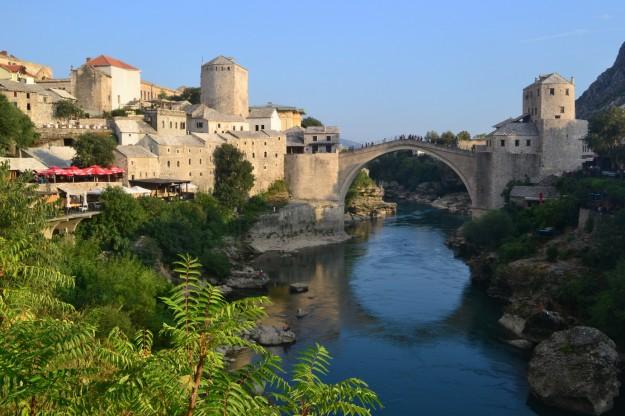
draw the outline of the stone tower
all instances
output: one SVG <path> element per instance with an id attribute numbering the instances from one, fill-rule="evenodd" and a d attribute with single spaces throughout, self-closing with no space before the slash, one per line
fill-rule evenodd
<path id="1" fill-rule="evenodd" d="M 573 79 L 568 80 L 556 73 L 538 76 L 533 83 L 523 89 L 523 114 L 529 115 L 531 121 L 556 119 L 567 120 L 575 120 L 575 89 Z"/>
<path id="2" fill-rule="evenodd" d="M 222 113 L 247 117 L 249 113 L 248 92 L 248 71 L 237 63 L 231 58 L 219 56 L 201 66 L 201 103 L 202 103 Z"/>

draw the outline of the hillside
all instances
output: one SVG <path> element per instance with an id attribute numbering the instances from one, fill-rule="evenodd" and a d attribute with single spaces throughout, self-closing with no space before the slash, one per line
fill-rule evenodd
<path id="1" fill-rule="evenodd" d="M 577 119 L 589 119 L 596 112 L 615 106 L 625 106 L 625 42 L 620 49 L 617 57 L 613 65 L 602 73 L 576 101 Z"/>

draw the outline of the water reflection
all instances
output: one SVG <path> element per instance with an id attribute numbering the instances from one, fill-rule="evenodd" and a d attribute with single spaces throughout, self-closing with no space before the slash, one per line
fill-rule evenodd
<path id="1" fill-rule="evenodd" d="M 257 263 L 272 277 L 273 284 L 268 293 L 273 303 L 268 309 L 271 321 L 288 323 L 298 335 L 298 342 L 290 349 L 274 349 L 285 358 L 286 367 L 292 364 L 296 352 L 315 342 L 323 343 L 334 356 L 331 381 L 353 376 L 365 379 L 381 396 L 386 408 L 376 414 L 385 415 L 512 415 L 555 414 L 526 404 L 527 388 L 525 377 L 526 357 L 501 342 L 497 319 L 500 313 L 499 306 L 469 285 L 469 270 L 444 244 L 447 233 L 459 226 L 464 219 L 421 206 L 402 206 L 397 217 L 375 223 L 360 224 L 351 231 L 354 238 L 348 243 L 306 250 L 295 254 L 260 258 Z M 288 294 L 288 283 L 308 282 L 310 292 L 294 295 Z M 302 319 L 295 318 L 298 308 L 310 313 Z"/>

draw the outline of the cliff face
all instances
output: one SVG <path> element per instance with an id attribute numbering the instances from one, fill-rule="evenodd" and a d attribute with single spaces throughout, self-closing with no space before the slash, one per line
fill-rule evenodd
<path id="1" fill-rule="evenodd" d="M 625 106 L 625 44 L 624 42 L 619 51 L 617 58 L 613 65 L 602 73 L 576 101 L 576 111 L 578 119 L 588 119 L 598 112 L 616 106 Z"/>

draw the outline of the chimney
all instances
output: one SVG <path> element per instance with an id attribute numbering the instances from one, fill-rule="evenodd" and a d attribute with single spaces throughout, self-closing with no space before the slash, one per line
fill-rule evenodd
<path id="1" fill-rule="evenodd" d="M 91 60 L 91 58 L 90 57 L 86 57 L 85 60 L 85 62 L 87 62 Z"/>

